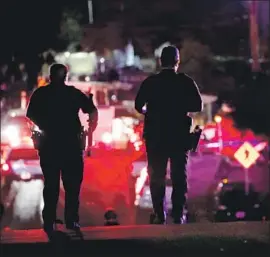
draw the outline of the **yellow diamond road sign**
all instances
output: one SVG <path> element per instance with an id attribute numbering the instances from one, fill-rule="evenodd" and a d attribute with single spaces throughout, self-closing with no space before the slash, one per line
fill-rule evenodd
<path id="1" fill-rule="evenodd" d="M 245 168 L 247 169 L 255 163 L 256 161 L 260 156 L 260 155 L 256 150 L 250 143 L 246 142 L 236 151 L 236 152 L 234 155 L 235 159 Z"/>

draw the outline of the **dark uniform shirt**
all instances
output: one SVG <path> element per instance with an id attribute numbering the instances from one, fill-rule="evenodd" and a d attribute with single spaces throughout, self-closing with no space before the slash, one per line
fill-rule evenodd
<path id="1" fill-rule="evenodd" d="M 97 112 L 97 110 L 93 103 L 92 99 L 89 98 L 79 90 L 74 87 L 64 85 L 60 86 L 48 85 L 49 86 L 38 88 L 31 97 L 27 112 L 27 117 L 35 123 L 44 133 L 51 145 L 59 145 L 63 146 L 72 145 L 78 138 L 82 126 L 78 114 L 78 113 L 81 108 L 84 113 L 89 113 L 90 115 Z M 97 123 L 97 117 L 94 121 L 94 129 Z"/>
<path id="2" fill-rule="evenodd" d="M 179 74 L 175 73 L 173 69 L 164 69 L 159 73 L 151 76 L 144 80 L 140 88 L 135 101 L 135 108 L 139 113 L 144 113 L 143 107 L 146 106 L 144 130 L 145 138 L 146 140 L 155 142 L 162 141 L 169 143 L 175 143 L 179 140 L 181 140 L 189 134 L 191 123 L 191 119 L 187 114 L 190 112 L 200 112 L 202 109 L 202 100 L 196 83 L 189 77 L 185 74 L 181 73 Z"/>

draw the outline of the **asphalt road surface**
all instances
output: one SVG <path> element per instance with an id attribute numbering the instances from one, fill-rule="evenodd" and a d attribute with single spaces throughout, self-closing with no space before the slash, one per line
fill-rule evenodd
<path id="1" fill-rule="evenodd" d="M 88 256 L 140 256 L 181 256 L 185 257 L 190 256 L 211 256 L 215 257 L 234 256 L 269 256 L 269 223 L 255 222 L 236 222 L 238 223 L 204 224 L 170 225 L 166 226 L 158 225 L 136 226 L 126 226 L 85 228 L 81 230 L 83 238 L 79 239 L 71 238 L 71 235 L 63 231 L 56 233 L 48 245 L 48 239 L 42 230 L 12 231 L 6 231 L 2 233 L 1 244 L 1 252 L 5 257 L 10 256 Z"/>
<path id="2" fill-rule="evenodd" d="M 134 183 L 130 181 L 130 173 L 129 160 L 122 157 L 101 162 L 98 158 L 91 158 L 91 160 L 85 162 L 85 167 L 84 178 L 81 191 L 80 203 L 80 222 L 82 227 L 95 226 L 104 226 L 104 213 L 109 208 L 114 208 L 118 216 L 118 220 L 121 225 L 148 224 L 149 220 L 150 210 L 142 211 L 138 211 L 134 206 L 135 199 L 134 192 Z M 41 212 L 43 205 L 42 193 L 43 187 L 43 180 L 32 180 L 28 182 L 20 181 L 14 181 L 11 186 L 8 192 L 2 193 L 2 199 L 5 198 L 6 209 L 5 214 L 1 223 L 1 227 L 7 230 L 27 229 L 40 228 L 42 223 Z M 206 184 L 212 181 L 217 169 L 220 165 L 219 159 L 210 156 L 208 161 L 205 156 L 203 159 L 193 159 L 190 163 L 190 177 L 189 181 L 190 193 L 191 198 L 205 193 Z M 200 202 L 194 207 L 189 203 L 189 210 L 196 209 L 196 221 L 205 222 L 208 220 L 200 219 L 206 215 L 198 213 L 199 210 L 206 210 L 205 206 L 200 206 L 203 201 L 199 198 Z M 58 206 L 58 217 L 62 220 L 64 209 L 64 193 L 62 183 Z M 140 171 L 147 164 L 144 162 L 134 164 L 134 170 Z M 251 174 L 258 174 L 257 170 L 252 170 Z M 243 172 L 231 172 L 242 175 Z M 259 181 L 258 185 L 264 184 Z M 263 179 L 260 175 L 258 178 Z M 270 181 L 265 179 L 262 181 Z"/>
<path id="3" fill-rule="evenodd" d="M 10 189 L 7 193 L 5 213 L 2 222 L 1 227 L 6 230 L 31 229 L 40 228 L 42 223 L 41 212 L 44 204 L 42 195 L 43 185 L 43 180 L 32 180 L 28 182 L 18 181 L 12 182 Z M 121 197 L 120 197 L 120 202 L 116 203 L 115 202 L 109 205 L 104 202 L 101 198 L 101 194 L 92 191 L 86 182 L 84 182 L 81 190 L 80 207 L 80 222 L 82 227 L 93 226 L 104 226 L 104 214 L 107 209 L 111 208 L 115 209 L 118 215 L 119 222 L 124 225 L 130 225 L 135 223 L 135 219 L 131 215 L 135 208 L 129 208 L 124 200 L 121 203 Z M 62 220 L 64 212 L 64 202 L 65 196 L 62 184 L 61 185 L 61 189 L 58 206 L 58 217 Z"/>

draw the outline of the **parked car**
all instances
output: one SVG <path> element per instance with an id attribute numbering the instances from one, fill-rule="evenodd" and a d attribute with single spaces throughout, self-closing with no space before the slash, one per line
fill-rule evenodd
<path id="1" fill-rule="evenodd" d="M 213 198 L 213 202 L 212 217 L 214 222 L 218 222 L 245 221 L 253 221 L 262 220 L 264 215 L 259 193 L 254 190 L 252 184 L 249 184 L 246 191 L 245 184 L 241 182 L 222 183 L 222 182 L 218 184 L 218 185 L 214 193 Z"/>
<path id="2" fill-rule="evenodd" d="M 21 146 L 18 148 L 8 148 L 3 155 L 1 166 L 1 175 L 5 180 L 5 184 L 9 184 L 15 180 L 24 181 L 28 181 L 34 179 L 43 179 L 43 176 L 40 164 L 38 152 L 33 147 L 25 146 Z"/>

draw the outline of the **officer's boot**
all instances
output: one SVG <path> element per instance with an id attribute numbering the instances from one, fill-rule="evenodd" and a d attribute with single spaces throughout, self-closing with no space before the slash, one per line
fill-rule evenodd
<path id="1" fill-rule="evenodd" d="M 159 225 L 166 224 L 166 214 L 164 211 L 163 215 L 159 214 L 159 215 L 155 213 L 151 213 L 150 216 L 150 224 L 154 224 Z"/>
<path id="2" fill-rule="evenodd" d="M 80 224 L 77 222 L 70 222 L 66 223 L 66 228 L 70 230 L 79 231 L 80 229 Z"/>
<path id="3" fill-rule="evenodd" d="M 53 222 L 44 222 L 43 225 L 43 229 L 45 233 L 49 235 L 50 234 L 52 234 L 55 230 L 55 223 Z"/>

